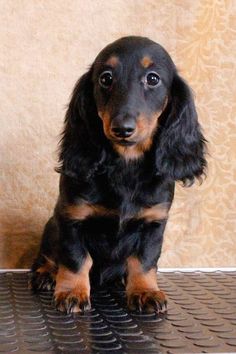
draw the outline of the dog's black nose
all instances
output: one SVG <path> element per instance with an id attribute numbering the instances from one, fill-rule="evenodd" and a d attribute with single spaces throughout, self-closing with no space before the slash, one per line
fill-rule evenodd
<path id="1" fill-rule="evenodd" d="M 118 123 L 119 122 L 113 122 L 111 128 L 112 131 L 115 136 L 121 138 L 127 138 L 131 136 L 134 133 L 135 129 L 135 122 L 132 118 L 132 120 L 126 120 L 122 122 Z"/>

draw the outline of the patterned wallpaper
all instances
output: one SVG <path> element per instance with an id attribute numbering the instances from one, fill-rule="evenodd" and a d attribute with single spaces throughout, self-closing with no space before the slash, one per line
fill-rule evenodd
<path id="1" fill-rule="evenodd" d="M 160 263 L 160 267 L 211 267 L 236 266 L 236 243 L 235 239 L 236 221 L 236 133 L 235 124 L 236 100 L 236 0 L 173 0 L 169 1 L 145 0 L 96 0 L 67 0 L 49 1 L 7 0 L 0 3 L 1 32 L 0 71 L 1 75 L 0 88 L 1 125 L 0 134 L 0 224 L 0 268 L 29 267 L 37 249 L 43 226 L 53 209 L 58 189 L 58 176 L 53 169 L 56 164 L 58 134 L 61 130 L 66 104 L 75 81 L 83 73 L 99 51 L 108 43 L 122 36 L 131 34 L 147 36 L 160 43 L 169 51 L 181 73 L 190 83 L 195 93 L 199 118 L 209 141 L 209 164 L 208 177 L 202 185 L 184 189 L 178 186 L 165 237 L 164 247 Z"/>

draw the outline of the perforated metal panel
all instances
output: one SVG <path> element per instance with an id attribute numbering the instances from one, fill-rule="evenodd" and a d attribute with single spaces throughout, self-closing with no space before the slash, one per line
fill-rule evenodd
<path id="1" fill-rule="evenodd" d="M 124 291 L 102 290 L 92 294 L 92 310 L 86 314 L 78 315 L 66 315 L 55 310 L 52 304 L 52 294 L 48 292 L 35 295 L 27 288 L 28 278 L 28 273 L 8 273 L 0 273 L 0 352 L 31 353 L 115 353 L 119 354 L 158 353 L 201 353 L 236 352 L 236 272 L 225 272 L 203 273 L 199 272 L 187 273 L 176 272 L 172 273 L 158 273 L 159 285 L 168 294 L 168 316 L 158 316 L 154 314 L 148 314 L 131 313 L 126 309 Z"/>

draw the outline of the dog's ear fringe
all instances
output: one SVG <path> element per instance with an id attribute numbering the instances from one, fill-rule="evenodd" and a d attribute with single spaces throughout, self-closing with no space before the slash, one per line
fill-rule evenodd
<path id="1" fill-rule="evenodd" d="M 203 135 L 198 121 L 192 93 L 190 89 L 183 79 L 177 74 L 175 74 L 169 96 L 168 104 L 166 109 L 160 118 L 160 122 L 156 142 L 156 174 L 173 180 L 182 182 L 183 186 L 191 186 L 197 180 L 201 183 L 206 175 L 207 162 L 205 158 L 207 151 L 206 144 L 207 142 Z"/>
<path id="2" fill-rule="evenodd" d="M 92 65 L 88 72 L 81 77 L 76 84 L 72 93 L 67 109 L 64 122 L 64 126 L 59 143 L 58 151 L 59 153 L 58 166 L 56 166 L 55 171 L 61 174 L 65 174 L 72 177 L 77 177 L 80 172 L 87 177 L 92 173 L 91 169 L 96 170 L 101 163 L 100 160 L 104 158 L 100 150 L 101 150 L 101 122 L 97 115 L 97 111 L 95 101 L 93 95 L 93 90 L 92 75 L 93 67 Z"/>

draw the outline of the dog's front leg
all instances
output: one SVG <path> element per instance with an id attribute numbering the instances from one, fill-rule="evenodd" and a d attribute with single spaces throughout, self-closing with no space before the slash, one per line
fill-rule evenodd
<path id="1" fill-rule="evenodd" d="M 55 304 L 58 310 L 69 312 L 79 312 L 90 308 L 90 287 L 89 274 L 92 264 L 92 260 L 83 243 L 83 238 L 80 229 L 81 229 L 80 225 L 68 220 L 59 220 L 59 236 L 60 238 L 58 264 L 58 272 L 56 278 L 56 284 L 54 294 Z"/>
<path id="2" fill-rule="evenodd" d="M 143 230 L 139 238 L 138 246 L 134 254 L 128 257 L 127 262 L 127 279 L 126 290 L 128 305 L 131 310 L 136 310 L 150 312 L 154 311 L 161 312 L 167 311 L 166 310 L 167 301 L 164 293 L 159 289 L 157 281 L 157 264 L 161 251 L 165 222 L 161 223 L 145 223 L 143 226 Z"/>

